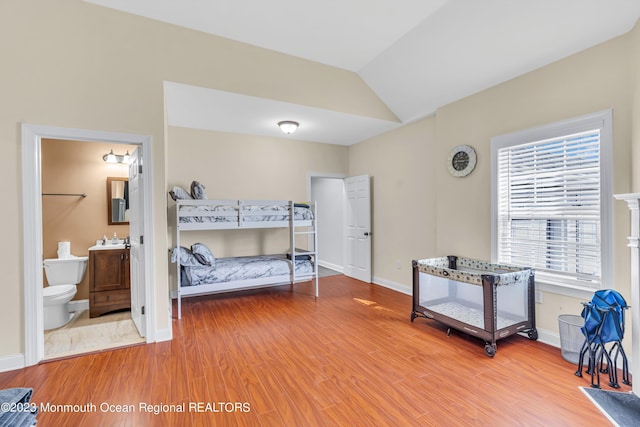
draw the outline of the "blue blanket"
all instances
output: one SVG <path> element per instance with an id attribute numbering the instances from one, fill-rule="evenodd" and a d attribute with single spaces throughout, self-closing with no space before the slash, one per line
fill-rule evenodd
<path id="1" fill-rule="evenodd" d="M 36 421 L 37 407 L 29 404 L 32 393 L 32 389 L 28 388 L 13 388 L 9 389 L 0 390 L 0 404 L 2 404 L 2 408 L 0 411 L 0 427 L 14 427 L 31 426 L 36 425 Z"/>

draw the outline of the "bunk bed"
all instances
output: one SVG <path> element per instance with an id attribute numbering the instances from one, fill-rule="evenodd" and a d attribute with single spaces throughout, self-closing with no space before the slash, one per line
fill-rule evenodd
<path id="1" fill-rule="evenodd" d="M 172 253 L 172 262 L 176 263 L 177 273 L 177 293 L 178 319 L 182 316 L 182 297 L 215 293 L 313 280 L 315 297 L 318 297 L 318 269 L 316 259 L 317 250 L 316 209 L 315 203 L 311 204 L 279 200 L 240 200 L 176 199 L 174 208 L 176 222 L 175 246 Z M 288 228 L 290 249 L 286 254 L 225 258 L 215 258 L 206 245 L 196 244 L 189 248 L 181 246 L 181 234 L 185 232 L 218 230 L 251 229 L 256 228 Z M 309 249 L 298 249 L 298 239 L 304 239 L 300 245 Z"/>

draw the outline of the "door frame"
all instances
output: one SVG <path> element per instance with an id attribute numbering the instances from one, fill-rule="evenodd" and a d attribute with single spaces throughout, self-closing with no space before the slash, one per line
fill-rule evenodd
<path id="1" fill-rule="evenodd" d="M 369 177 L 369 196 L 370 202 L 372 197 L 371 190 L 371 176 L 368 174 L 354 176 L 343 174 L 323 173 L 313 172 L 307 174 L 307 189 L 308 199 L 312 198 L 311 190 L 312 186 L 311 181 L 316 178 L 341 179 L 345 184 L 344 189 L 341 195 L 344 209 L 343 214 L 345 217 L 343 221 L 342 238 L 342 243 L 344 246 L 343 255 L 341 264 L 340 272 L 346 275 L 347 267 L 347 235 L 346 228 L 348 204 L 348 195 L 346 191 L 346 179 L 365 176 Z M 368 255 L 369 260 L 369 281 L 366 283 L 373 283 L 373 243 L 369 236 L 371 248 Z M 369 228 L 369 233 L 371 233 L 373 228 L 372 215 L 373 217 L 371 204 L 369 207 L 369 217 L 370 221 Z M 319 239 L 319 254 L 321 254 L 322 239 Z M 318 257 L 319 263 L 321 266 L 320 257 Z M 335 269 L 335 265 L 330 267 Z"/>
<path id="2" fill-rule="evenodd" d="M 23 240 L 24 309 L 24 346 L 25 366 L 36 365 L 44 356 L 43 297 L 43 263 L 42 205 L 41 142 L 43 138 L 120 144 L 141 145 L 147 175 L 151 177 L 152 165 L 152 137 L 148 135 L 98 131 L 29 124 L 22 124 L 22 156 Z M 154 281 L 153 270 L 150 262 L 145 261 L 145 278 L 146 319 L 147 343 L 154 342 L 156 333 L 155 324 L 155 302 L 153 285 Z M 153 260 L 153 248 L 152 179 L 146 179 L 143 184 L 144 212 L 145 260 Z"/>

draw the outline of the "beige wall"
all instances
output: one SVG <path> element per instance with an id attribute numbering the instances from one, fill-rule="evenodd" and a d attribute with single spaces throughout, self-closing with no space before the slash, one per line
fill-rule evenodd
<path id="1" fill-rule="evenodd" d="M 0 2 L 0 56 L 4 65 L 0 88 L 3 98 L 0 108 L 0 142 L 4 154 L 1 161 L 6 186 L 5 195 L 6 205 L 0 214 L 2 222 L 9 225 L 0 254 L 6 268 L 4 296 L 0 304 L 0 323 L 15 325 L 0 332 L 0 356 L 20 355 L 24 350 L 23 247 L 21 156 L 20 124 L 25 123 L 97 130 L 145 134 L 153 136 L 156 173 L 152 178 L 156 201 L 153 210 L 156 236 L 164 236 L 166 228 L 165 211 L 162 196 L 165 186 L 163 144 L 164 113 L 162 83 L 153 58 L 159 54 L 150 44 L 153 38 L 135 36 L 136 31 L 145 32 L 151 37 L 157 33 L 157 26 L 143 20 L 127 19 L 77 0 L 61 0 L 54 2 L 12 0 Z M 157 292 L 157 328 L 167 330 L 169 326 L 167 288 L 166 261 L 162 259 L 154 264 Z M 166 248 L 166 241 L 157 237 L 155 251 Z"/>
<path id="2" fill-rule="evenodd" d="M 42 209 L 43 258 L 57 258 L 58 241 L 71 241 L 71 254 L 78 256 L 88 256 L 88 248 L 92 246 L 104 235 L 111 238 L 115 232 L 120 239 L 129 235 L 129 225 L 109 225 L 107 217 L 107 177 L 128 177 L 128 167 L 124 164 L 106 164 L 102 157 L 112 149 L 117 154 L 123 154 L 128 150 L 132 153 L 136 146 L 117 145 L 100 143 L 43 139 L 41 151 L 42 192 L 70 194 L 87 193 L 87 198 L 71 196 L 43 196 Z M 89 299 L 89 274 L 85 274 L 83 281 L 79 285 L 75 300 Z"/>
<path id="3" fill-rule="evenodd" d="M 208 131 L 175 127 L 169 127 L 168 174 L 168 187 L 179 186 L 189 191 L 191 182 L 195 180 L 204 185 L 208 199 L 250 199 L 308 201 L 309 173 L 338 174 L 346 175 L 348 168 L 348 148 L 344 146 Z M 220 231 L 207 233 L 197 232 L 181 234 L 181 246 L 188 246 L 197 241 L 205 243 L 210 247 L 216 257 L 251 255 L 273 253 L 284 253 L 289 247 L 288 233 L 284 230 L 260 230 Z M 169 199 L 169 219 L 176 220 L 172 213 L 173 201 Z M 170 223 L 172 247 L 175 227 Z M 174 274 L 171 288 L 175 288 Z"/>
<path id="4" fill-rule="evenodd" d="M 413 257 L 425 258 L 435 256 L 456 255 L 480 259 L 491 259 L 491 210 L 490 143 L 491 137 L 611 108 L 614 112 L 614 193 L 625 193 L 631 189 L 632 124 L 638 123 L 637 110 L 633 120 L 633 86 L 639 82 L 634 67 L 638 60 L 640 28 L 631 33 L 441 108 L 435 115 L 415 124 L 354 146 L 350 150 L 350 174 L 369 173 L 373 176 L 374 222 L 375 245 L 373 267 L 375 276 L 394 281 L 410 290 L 410 275 L 394 271 L 394 261 L 401 256 L 405 263 Z M 614 202 L 614 235 L 615 281 L 606 285 L 617 289 L 629 298 L 629 256 L 626 239 L 629 231 L 629 218 L 626 204 Z M 537 327 L 549 331 L 558 331 L 557 316 L 562 313 L 580 314 L 582 300 L 546 293 L 543 304 L 537 304 Z M 475 147 L 478 158 L 477 168 L 466 178 L 453 178 L 447 170 L 446 160 L 450 150 L 461 143 Z M 412 195 L 403 199 L 418 208 L 411 218 L 403 212 L 401 221 L 394 221 L 401 207 L 396 184 L 411 176 L 406 193 Z M 408 254 L 407 246 L 415 250 Z"/>
<path id="5" fill-rule="evenodd" d="M 349 174 L 354 176 L 368 173 L 371 177 L 373 246 L 372 251 L 372 273 L 375 281 L 404 285 L 410 291 L 412 273 L 411 260 L 438 256 L 436 241 L 436 206 L 434 202 L 438 193 L 435 184 L 437 167 L 441 161 L 431 154 L 436 149 L 435 128 L 436 120 L 432 117 L 350 147 L 349 154 Z"/>
<path id="6" fill-rule="evenodd" d="M 17 325 L 0 331 L 0 357 L 19 355 L 24 351 L 22 195 L 20 123 L 149 135 L 153 137 L 153 206 L 155 259 L 151 260 L 154 276 L 156 315 L 154 322 L 158 331 L 170 331 L 168 280 L 167 201 L 165 119 L 163 81 L 168 80 L 368 116 L 393 120 L 394 116 L 354 73 L 319 64 L 101 7 L 78 0 L 7 0 L 0 2 L 0 57 L 3 65 L 0 83 L 0 145 L 3 151 L 1 167 L 3 171 L 5 208 L 0 212 L 0 220 L 7 225 L 0 253 L 5 265 L 3 295 L 0 305 L 0 324 Z"/>
<path id="7" fill-rule="evenodd" d="M 444 162 L 440 163 L 437 182 L 440 190 L 437 204 L 438 248 L 443 254 L 454 253 L 489 260 L 491 246 L 490 207 L 490 139 L 494 136 L 612 108 L 614 117 L 613 128 L 614 194 L 630 191 L 632 104 L 631 89 L 634 77 L 630 53 L 634 50 L 633 37 L 627 35 L 595 47 L 440 109 L 437 113 L 437 137 L 439 150 L 434 154 L 443 160 L 451 148 L 460 143 L 466 143 L 475 147 L 479 159 L 477 169 L 466 179 L 456 179 L 447 174 Z M 614 238 L 615 280 L 604 286 L 616 288 L 629 298 L 629 256 L 626 239 L 629 228 L 628 210 L 623 203 L 614 202 Z M 580 314 L 582 299 L 569 299 L 545 292 L 543 304 L 537 304 L 537 327 L 554 332 L 558 329 L 557 316 L 563 313 Z"/>
<path id="8" fill-rule="evenodd" d="M 390 120 L 395 117 L 354 73 L 107 9 L 78 0 L 7 0 L 0 2 L 0 57 L 3 65 L 0 83 L 0 134 L 5 206 L 0 212 L 0 220 L 6 225 L 0 254 L 5 268 L 0 324 L 16 326 L 0 331 L 0 357 L 18 355 L 24 351 L 22 197 L 20 123 L 25 123 L 149 135 L 153 136 L 153 207 L 155 255 L 153 266 L 157 313 L 154 322 L 159 331 L 170 329 L 168 292 L 170 267 L 166 254 L 171 244 L 167 227 L 167 190 L 174 184 L 187 185 L 193 178 L 203 182 L 212 196 L 220 190 L 221 196 L 236 198 L 250 196 L 254 187 L 260 198 L 307 197 L 297 180 L 311 168 L 333 168 L 330 172 L 370 173 L 373 177 L 374 229 L 374 276 L 410 287 L 410 276 L 405 267 L 411 258 L 452 253 L 479 258 L 489 257 L 489 140 L 492 136 L 608 108 L 614 108 L 615 193 L 632 190 L 632 154 L 638 159 L 638 73 L 632 74 L 632 66 L 638 64 L 639 30 L 604 44 L 440 109 L 438 115 L 350 148 L 287 145 L 278 140 L 166 128 L 162 85 L 167 80 Z M 626 246 L 629 218 L 620 202 L 615 211 L 616 286 L 628 294 L 629 257 Z M 294 149 L 293 162 L 288 168 L 267 173 L 251 186 L 241 172 L 248 152 L 238 147 L 249 148 L 274 161 Z M 478 168 L 466 179 L 454 179 L 447 174 L 444 161 L 450 149 L 457 144 L 472 144 L 478 152 Z M 577 311 L 578 301 L 546 295 L 544 304 L 538 307 L 540 328 L 556 330 L 557 313 Z M 215 159 L 219 171 L 205 163 L 187 167 L 181 148 L 183 143 L 204 149 L 203 154 L 188 157 Z M 420 205 L 419 218 L 400 216 L 406 202 Z M 294 181 L 286 196 L 275 189 Z M 222 175 L 231 171 L 241 184 Z M 640 179 L 635 175 L 633 188 L 638 192 Z"/>
<path id="9" fill-rule="evenodd" d="M 635 78 L 632 83 L 633 103 L 633 108 L 632 121 L 633 125 L 632 138 L 632 165 L 637 166 L 632 168 L 632 192 L 640 192 L 640 167 L 636 167 L 640 164 L 640 22 L 639 20 L 631 34 L 633 38 L 633 45 L 630 57 L 633 62 L 633 70 Z"/>

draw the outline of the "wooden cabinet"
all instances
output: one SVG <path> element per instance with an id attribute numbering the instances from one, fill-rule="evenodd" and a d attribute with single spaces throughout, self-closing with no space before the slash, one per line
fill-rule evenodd
<path id="1" fill-rule="evenodd" d="M 103 250 L 93 250 L 89 251 L 90 292 L 89 297 L 90 317 L 93 318 L 112 311 L 130 308 L 130 253 L 129 249 L 105 249 Z"/>

